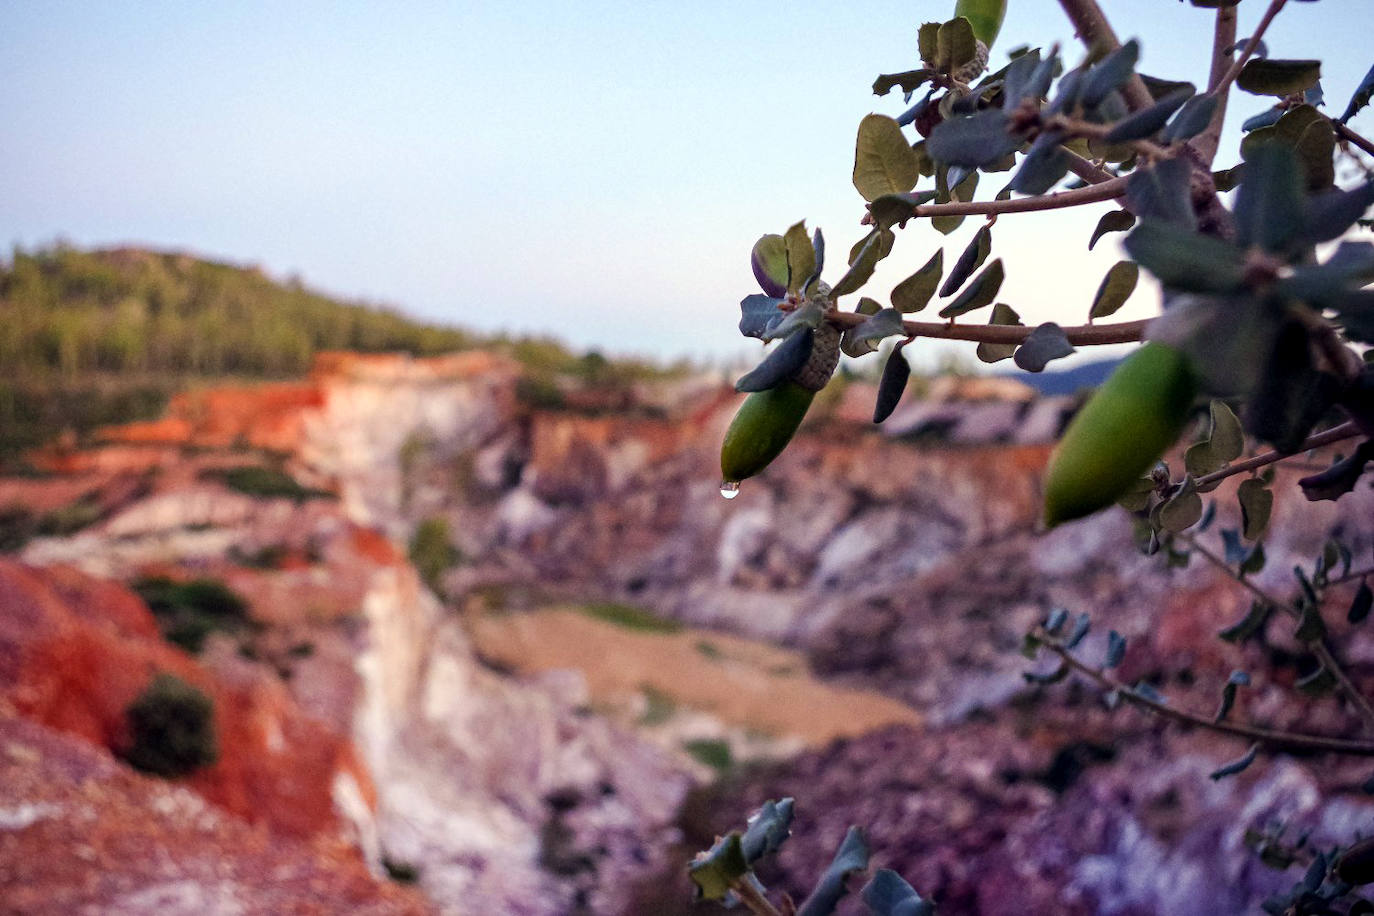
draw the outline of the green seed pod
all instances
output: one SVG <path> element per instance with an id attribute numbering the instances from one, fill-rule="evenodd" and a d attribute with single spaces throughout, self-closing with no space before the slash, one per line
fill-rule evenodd
<path id="1" fill-rule="evenodd" d="M 721 468 L 723 481 L 737 482 L 758 474 L 783 451 L 800 425 L 816 393 L 788 379 L 771 389 L 750 394 L 738 411 L 724 437 L 721 453 Z"/>
<path id="2" fill-rule="evenodd" d="M 1125 494 L 1178 438 L 1196 394 L 1196 383 L 1184 355 L 1160 343 L 1147 343 L 1122 362 L 1072 420 L 1051 457 L 1045 478 L 1045 522 L 1049 527 L 1090 514 L 1108 506 Z"/>
<path id="3" fill-rule="evenodd" d="M 1335 868 L 1336 876 L 1345 883 L 1358 886 L 1374 882 L 1374 836 L 1356 842 L 1343 853 Z"/>
<path id="4" fill-rule="evenodd" d="M 1000 31 L 1007 7 L 1007 0 L 957 0 L 954 16 L 967 18 L 971 24 L 975 38 L 982 42 L 990 49 Z"/>
<path id="5" fill-rule="evenodd" d="M 772 388 L 750 394 L 730 424 L 723 441 L 721 453 L 722 478 L 725 482 L 735 483 L 758 474 L 783 451 L 799 427 L 817 392 L 828 382 L 838 362 L 840 329 L 824 322 L 815 332 L 813 348 L 809 360 L 789 378 Z"/>

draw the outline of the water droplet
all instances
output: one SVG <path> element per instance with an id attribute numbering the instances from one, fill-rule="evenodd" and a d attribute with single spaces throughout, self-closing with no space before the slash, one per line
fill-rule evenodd
<path id="1" fill-rule="evenodd" d="M 722 481 L 720 488 L 720 494 L 726 499 L 733 499 L 739 495 L 741 484 L 737 481 Z"/>

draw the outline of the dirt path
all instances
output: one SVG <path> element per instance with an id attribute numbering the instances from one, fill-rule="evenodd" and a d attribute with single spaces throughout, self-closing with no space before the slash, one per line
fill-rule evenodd
<path id="1" fill-rule="evenodd" d="M 482 616 L 470 621 L 469 630 L 481 654 L 524 675 L 556 669 L 575 669 L 583 672 L 594 702 L 615 704 L 638 693 L 654 692 L 683 707 L 709 713 L 725 723 L 782 738 L 795 738 L 810 746 L 821 746 L 836 738 L 856 736 L 890 724 L 921 725 L 921 716 L 909 707 L 881 694 L 829 685 L 812 676 L 801 653 L 720 633 L 687 629 L 670 633 L 640 631 L 590 617 L 577 609 L 555 608 L 535 612 Z"/>

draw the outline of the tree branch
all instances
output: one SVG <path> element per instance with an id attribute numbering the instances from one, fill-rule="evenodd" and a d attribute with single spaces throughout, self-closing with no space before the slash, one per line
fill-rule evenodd
<path id="1" fill-rule="evenodd" d="M 1361 430 L 1352 420 L 1310 437 L 1302 443 L 1297 452 L 1289 453 L 1270 451 L 1230 465 L 1222 469 L 1196 479 L 1195 484 L 1201 489 L 1234 475 L 1250 471 L 1294 457 L 1299 453 L 1355 437 L 1361 434 Z"/>
<path id="2" fill-rule="evenodd" d="M 1222 81 L 1232 61 L 1231 49 L 1236 42 L 1237 21 L 1236 8 L 1232 6 L 1222 6 L 1217 9 L 1213 41 L 1212 59 L 1208 85 L 1208 92 L 1217 98 L 1217 107 L 1207 128 L 1189 144 L 1209 169 L 1216 156 L 1228 106 L 1229 86 L 1223 86 Z"/>
<path id="3" fill-rule="evenodd" d="M 1105 15 L 1095 0 L 1059 0 L 1061 7 L 1074 27 L 1077 35 L 1090 52 L 1110 53 L 1120 47 L 1121 43 Z M 1136 111 L 1149 107 L 1153 103 L 1153 99 L 1139 74 L 1134 74 L 1121 90 L 1129 110 Z"/>
<path id="4" fill-rule="evenodd" d="M 1331 578 L 1326 581 L 1327 586 L 1337 585 L 1358 579 L 1363 579 L 1370 576 L 1374 576 L 1374 567 L 1368 567 L 1366 568 L 1352 571 L 1342 576 L 1335 578 Z"/>
<path id="5" fill-rule="evenodd" d="M 1369 155 L 1374 156 L 1374 143 L 1364 137 L 1336 119 L 1328 117 L 1328 118 L 1336 132 L 1341 138 L 1354 145 Z"/>
<path id="6" fill-rule="evenodd" d="M 1110 677 L 1101 669 L 1092 667 L 1081 661 L 1059 641 L 1048 636 L 1043 630 L 1037 629 L 1034 635 L 1068 667 L 1091 680 L 1102 690 L 1115 693 L 1124 700 L 1167 719 L 1253 742 L 1258 742 L 1272 749 L 1325 752 L 1367 757 L 1374 756 L 1374 742 L 1370 742 L 1333 737 L 1286 732 L 1254 726 L 1215 721 L 1211 718 L 1180 710 L 1141 695 L 1125 684 Z"/>
<path id="7" fill-rule="evenodd" d="M 1333 676 L 1342 692 L 1346 695 L 1365 724 L 1367 728 L 1374 728 L 1374 707 L 1354 685 L 1323 639 L 1318 639 L 1307 644 L 1321 664 Z M 1239 583 L 1266 604 L 1280 609 L 1296 620 L 1301 620 L 1303 614 L 1292 602 L 1279 600 L 1247 579 L 1238 575 L 1223 559 L 1200 543 L 1194 535 L 1184 532 L 1177 535 L 1208 561 Z"/>
<path id="8" fill-rule="evenodd" d="M 1020 344 L 1034 331 L 1034 327 L 1015 325 L 962 325 L 951 323 L 903 321 L 903 328 L 908 336 L 998 344 Z M 1090 346 L 1136 342 L 1141 340 L 1149 319 L 1111 324 L 1071 326 L 1063 329 L 1068 341 L 1075 346 Z M 841 328 L 853 327 L 867 320 L 869 316 L 853 312 L 837 312 L 826 317 Z"/>
<path id="9" fill-rule="evenodd" d="M 1256 50 L 1265 32 L 1277 14 L 1288 0 L 1272 0 L 1253 34 L 1249 38 L 1240 55 L 1232 64 L 1222 77 L 1220 82 L 1213 91 L 1220 92 L 1226 91 Z"/>
<path id="10" fill-rule="evenodd" d="M 1070 171 L 1091 185 L 1100 184 L 1118 178 L 1119 176 L 1065 147 L 1060 147 L 1068 157 Z"/>
<path id="11" fill-rule="evenodd" d="M 1080 188 L 1043 195 L 1005 200 L 977 201 L 952 201 L 948 203 L 918 205 L 913 207 L 912 215 L 915 219 L 948 215 L 995 215 L 1005 213 L 1030 212 L 1072 207 L 1109 200 L 1125 195 L 1126 177 L 1121 176 Z"/>

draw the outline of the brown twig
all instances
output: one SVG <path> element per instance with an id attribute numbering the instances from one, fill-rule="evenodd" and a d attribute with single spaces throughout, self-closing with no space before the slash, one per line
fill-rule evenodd
<path id="1" fill-rule="evenodd" d="M 1212 58 L 1207 91 L 1217 98 L 1217 107 L 1207 128 L 1189 143 L 1201 161 L 1210 167 L 1216 156 L 1228 106 L 1229 86 L 1222 86 L 1222 81 L 1229 69 L 1232 59 L 1232 48 L 1236 42 L 1237 22 L 1236 7 L 1223 5 L 1217 9 L 1214 30 Z"/>
<path id="2" fill-rule="evenodd" d="M 1115 693 L 1124 700 L 1170 720 L 1253 742 L 1258 742 L 1272 749 L 1338 753 L 1354 756 L 1374 757 L 1374 742 L 1288 732 L 1222 721 L 1185 711 L 1141 695 L 1125 684 L 1109 676 L 1101 669 L 1090 666 L 1080 660 L 1064 645 L 1040 629 L 1033 634 L 1068 667 L 1092 681 L 1102 690 Z"/>
<path id="3" fill-rule="evenodd" d="M 1334 678 L 1338 686 L 1351 702 L 1367 728 L 1374 728 L 1374 708 L 1363 694 L 1357 689 L 1323 639 L 1318 639 L 1307 644 L 1318 660 Z M 1239 583 L 1266 604 L 1280 609 L 1296 620 L 1302 619 L 1302 611 L 1290 601 L 1284 601 L 1261 589 L 1248 579 L 1240 576 L 1220 557 L 1200 543 L 1194 535 L 1185 532 L 1178 535 L 1206 560 Z"/>
<path id="4" fill-rule="evenodd" d="M 1066 208 L 1110 200 L 1124 195 L 1126 187 L 1126 177 L 1116 177 L 1085 187 L 1043 195 L 1005 200 L 973 201 L 953 201 L 944 203 L 913 206 L 912 217 L 923 218 L 940 216 L 995 215 L 1005 213 L 1030 212 Z"/>
<path id="5" fill-rule="evenodd" d="M 1374 156 L 1374 143 L 1339 121 L 1333 118 L 1328 118 L 1337 134 L 1343 139 L 1357 147 L 1369 155 Z"/>
<path id="6" fill-rule="evenodd" d="M 1367 577 L 1374 576 L 1374 567 L 1369 567 L 1352 571 L 1339 577 L 1328 579 L 1326 583 L 1329 586 L 1337 585 Z"/>
<path id="7" fill-rule="evenodd" d="M 1020 344 L 1034 331 L 1034 327 L 1015 325 L 962 325 L 950 323 L 903 321 L 903 328 L 909 337 L 922 337 L 996 344 Z M 1142 339 L 1143 333 L 1150 319 L 1110 324 L 1073 326 L 1062 328 L 1066 337 L 1073 346 L 1090 346 L 1136 342 Z M 852 312 L 837 312 L 827 316 L 829 320 L 843 328 L 853 327 L 867 320 L 869 316 Z"/>
<path id="8" fill-rule="evenodd" d="M 1260 21 L 1255 31 L 1247 41 L 1239 56 L 1231 65 L 1213 91 L 1222 92 L 1226 91 L 1256 50 L 1265 32 L 1277 14 L 1288 0 L 1271 0 L 1270 4 Z"/>
<path id="9" fill-rule="evenodd" d="M 1195 483 L 1200 490 L 1233 475 L 1247 472 L 1294 457 L 1299 453 L 1356 437 L 1362 433 L 1353 420 L 1314 435 L 1305 440 L 1296 452 L 1288 453 L 1269 451 L 1245 460 L 1237 462 L 1210 474 L 1197 478 Z"/>
<path id="10" fill-rule="evenodd" d="M 1099 184 L 1121 177 L 1114 173 L 1085 158 L 1072 150 L 1061 147 L 1068 158 L 1070 171 L 1091 185 Z"/>
<path id="11" fill-rule="evenodd" d="M 745 880 L 739 880 L 731 883 L 731 888 L 740 898 L 745 907 L 758 916 L 782 916 L 781 912 L 776 908 L 751 884 Z"/>
<path id="12" fill-rule="evenodd" d="M 1059 0 L 1061 7 L 1074 27 L 1077 35 L 1090 52 L 1100 51 L 1108 53 L 1119 48 L 1121 43 L 1105 15 L 1095 0 Z M 1133 74 L 1121 90 L 1129 110 L 1136 111 L 1149 107 L 1154 101 L 1148 89 L 1138 74 Z"/>

